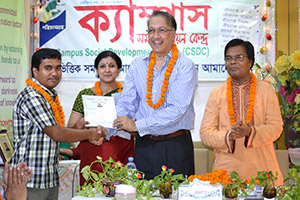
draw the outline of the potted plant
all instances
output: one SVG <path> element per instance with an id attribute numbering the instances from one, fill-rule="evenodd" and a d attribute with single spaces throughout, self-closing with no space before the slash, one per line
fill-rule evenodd
<path id="1" fill-rule="evenodd" d="M 152 180 L 148 180 L 144 179 L 144 175 L 142 172 L 136 171 L 135 171 L 133 175 L 133 176 L 128 177 L 124 180 L 124 184 L 126 184 L 131 185 L 135 187 L 137 192 L 137 197 L 142 196 L 147 196 L 147 199 L 150 199 L 151 195 L 155 192 L 155 189 L 153 183 L 155 182 L 151 179 Z"/>
<path id="2" fill-rule="evenodd" d="M 168 169 L 167 166 L 163 165 L 162 168 L 162 170 L 160 174 L 154 177 L 154 181 L 156 188 L 158 188 L 162 199 L 163 198 L 169 198 L 169 197 L 172 193 L 172 185 L 176 191 L 180 183 L 186 180 L 182 174 L 178 174 L 174 175 L 173 174 L 175 171 L 171 168 Z"/>
<path id="3" fill-rule="evenodd" d="M 263 196 L 266 198 L 274 198 L 276 195 L 275 181 L 277 178 L 278 173 L 276 171 L 276 175 L 274 176 L 272 172 L 273 171 L 262 171 L 258 172 L 256 179 L 259 180 L 260 186 L 261 184 L 264 188 L 263 192 Z"/>
<path id="4" fill-rule="evenodd" d="M 237 172 L 235 171 L 234 170 L 231 174 L 231 175 L 229 178 L 230 182 L 225 186 L 224 194 L 226 198 L 233 199 L 237 197 L 240 193 L 240 191 L 242 196 L 248 196 L 247 192 L 244 190 L 248 188 L 248 185 L 247 185 L 245 180 L 240 178 Z"/>
<path id="5" fill-rule="evenodd" d="M 103 161 L 101 157 L 97 155 L 97 159 L 89 165 L 85 166 L 81 171 L 83 176 L 86 181 L 79 192 L 78 195 L 89 197 L 101 196 L 105 195 L 108 196 L 114 196 L 115 188 L 116 184 L 120 184 L 121 183 L 131 185 L 135 187 L 137 192 L 136 193 L 137 197 L 140 196 L 147 196 L 148 199 L 154 191 L 153 180 L 148 180 L 150 181 L 144 179 L 144 173 L 137 170 L 130 169 L 119 161 L 114 161 L 111 157 L 107 160 Z M 100 165 L 102 172 L 95 170 L 93 166 Z"/>
<path id="6" fill-rule="evenodd" d="M 290 186 L 281 186 L 277 188 L 277 199 L 280 200 L 300 200 L 300 183 L 299 168 L 296 167 L 289 169 L 288 175 L 286 177 L 285 175 L 285 180 L 290 179 L 294 182 L 290 184 L 288 185 Z"/>
<path id="7" fill-rule="evenodd" d="M 111 157 L 107 160 L 105 161 L 104 162 L 100 156 L 97 156 L 97 160 L 93 161 L 91 164 L 84 167 L 81 172 L 83 177 L 86 181 L 86 182 L 83 186 L 84 189 L 91 181 L 92 184 L 97 190 L 100 194 L 104 194 L 110 196 L 114 196 L 115 186 L 116 184 L 120 184 L 123 183 L 128 171 L 127 166 L 122 164 L 120 161 L 116 162 Z M 97 165 L 101 165 L 102 172 L 100 172 L 92 167 Z"/>

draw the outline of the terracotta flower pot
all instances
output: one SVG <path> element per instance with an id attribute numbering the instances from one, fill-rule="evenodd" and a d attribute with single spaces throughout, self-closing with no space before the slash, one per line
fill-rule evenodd
<path id="1" fill-rule="evenodd" d="M 265 187 L 263 191 L 263 196 L 266 198 L 272 198 L 276 197 L 276 188 L 274 187 Z"/>
<path id="2" fill-rule="evenodd" d="M 172 185 L 170 184 L 161 184 L 159 188 L 159 190 L 161 198 L 170 198 L 170 196 L 172 193 Z"/>

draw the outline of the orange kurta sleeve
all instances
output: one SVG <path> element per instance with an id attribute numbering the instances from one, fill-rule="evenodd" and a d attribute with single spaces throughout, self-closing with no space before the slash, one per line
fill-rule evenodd
<path id="1" fill-rule="evenodd" d="M 200 132 L 201 140 L 207 145 L 213 148 L 226 153 L 232 152 L 232 148 L 230 148 L 229 143 L 229 139 L 230 125 L 229 119 L 228 115 L 226 111 L 227 107 L 223 107 L 225 101 L 227 97 L 223 98 L 219 96 L 222 95 L 222 90 L 224 90 L 226 86 L 222 85 L 212 91 L 209 97 L 206 105 L 204 114 L 201 125 Z M 228 125 L 224 127 L 219 127 L 223 124 L 220 123 L 222 117 L 223 122 L 227 117 L 228 121 Z"/>

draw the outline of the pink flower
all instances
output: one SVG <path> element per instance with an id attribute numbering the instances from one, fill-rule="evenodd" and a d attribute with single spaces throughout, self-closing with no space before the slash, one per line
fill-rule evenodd
<path id="1" fill-rule="evenodd" d="M 286 86 L 281 86 L 279 92 L 280 93 L 281 93 L 283 97 L 285 97 L 288 91 L 285 90 Z"/>
<path id="2" fill-rule="evenodd" d="M 296 87 L 293 92 L 295 95 L 300 93 L 300 89 L 297 87 Z"/>
<path id="3" fill-rule="evenodd" d="M 123 166 L 124 164 L 119 161 L 118 162 L 117 161 L 118 165 Z"/>
<path id="4" fill-rule="evenodd" d="M 171 168 L 170 169 L 170 170 L 173 174 L 175 171 L 175 170 Z"/>
<path id="5" fill-rule="evenodd" d="M 293 117 L 290 115 L 285 115 L 287 116 L 283 119 L 289 118 Z"/>
<path id="6" fill-rule="evenodd" d="M 289 97 L 286 97 L 287 100 L 289 104 L 294 104 L 295 102 L 295 100 L 296 94 L 292 93 Z"/>
<path id="7" fill-rule="evenodd" d="M 269 173 L 266 173 L 267 178 L 271 178 L 270 177 Z"/>
<path id="8" fill-rule="evenodd" d="M 139 173 L 136 175 L 138 179 L 141 179 L 142 177 L 143 176 Z"/>
<path id="9" fill-rule="evenodd" d="M 166 171 L 167 170 L 167 166 L 163 165 L 162 168 L 163 171 Z"/>

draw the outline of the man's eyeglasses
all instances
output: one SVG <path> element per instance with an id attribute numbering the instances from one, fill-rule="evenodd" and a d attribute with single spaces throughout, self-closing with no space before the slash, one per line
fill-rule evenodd
<path id="1" fill-rule="evenodd" d="M 235 57 L 227 56 L 225 57 L 225 61 L 228 62 L 232 62 L 234 60 L 241 62 L 245 60 L 244 59 L 245 57 L 249 57 L 241 54 L 238 55 L 234 56 Z"/>
<path id="2" fill-rule="evenodd" d="M 156 31 L 158 34 L 165 34 L 169 31 L 174 31 L 174 29 L 172 29 L 160 28 L 156 30 L 156 29 L 151 28 L 145 31 L 150 35 L 155 34 Z"/>

